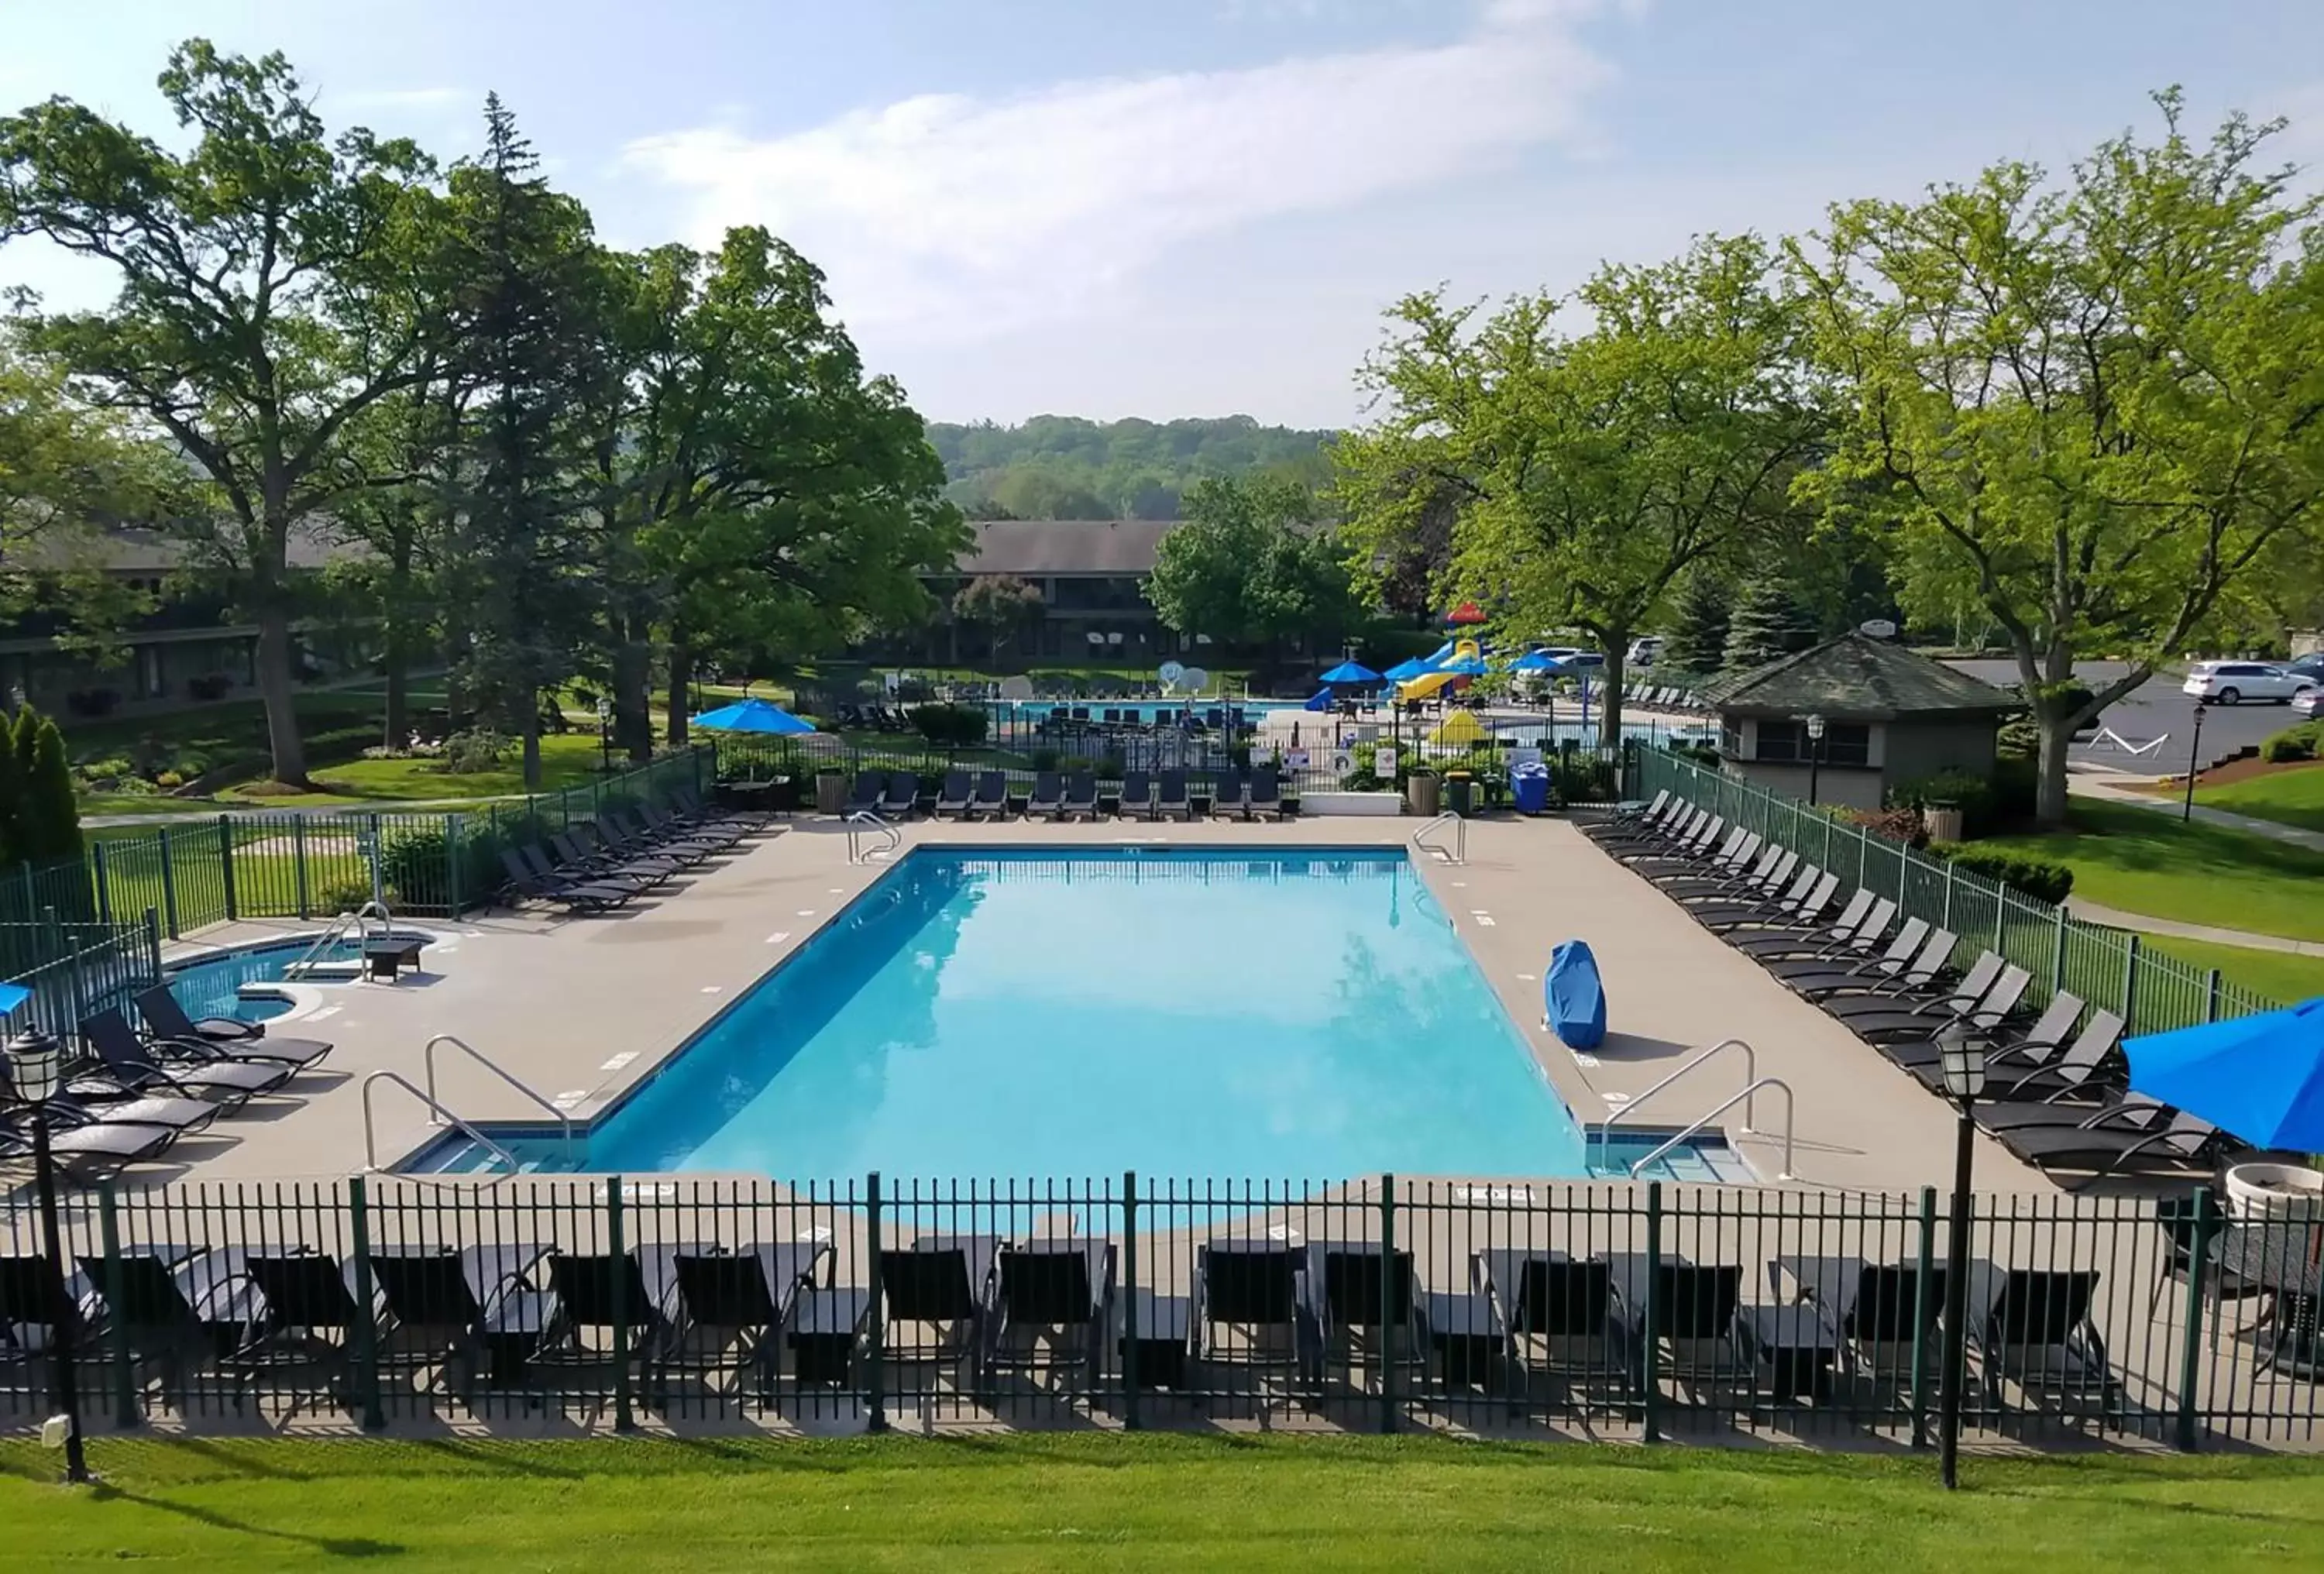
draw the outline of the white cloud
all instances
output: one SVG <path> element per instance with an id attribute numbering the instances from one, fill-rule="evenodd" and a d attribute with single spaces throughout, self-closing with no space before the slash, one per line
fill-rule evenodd
<path id="1" fill-rule="evenodd" d="M 796 134 L 758 139 L 731 126 L 699 126 L 632 143 L 624 164 L 691 194 L 690 238 L 706 245 L 733 224 L 765 223 L 824 264 L 850 320 L 919 340 L 979 338 L 1120 302 L 1132 283 L 1181 249 L 1268 220 L 1333 211 L 1463 179 L 1545 144 L 1581 145 L 1584 104 L 1611 71 L 1576 39 L 1577 22 L 1599 7 L 1586 0 L 1487 0 L 1471 31 L 1452 43 L 1297 57 L 1250 69 L 1074 81 L 1010 98 L 930 94 L 855 112 Z"/>

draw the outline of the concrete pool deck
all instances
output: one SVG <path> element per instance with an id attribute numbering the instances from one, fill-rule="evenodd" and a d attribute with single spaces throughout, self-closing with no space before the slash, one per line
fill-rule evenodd
<path id="1" fill-rule="evenodd" d="M 890 866 L 847 862 L 847 838 L 836 821 L 807 819 L 679 878 L 617 915 L 566 919 L 536 910 L 414 925 L 438 933 L 419 979 L 317 988 L 315 1009 L 277 1022 L 270 1031 L 335 1041 L 330 1068 L 293 1082 L 294 1098 L 265 1100 L 178 1145 L 171 1163 L 139 1167 L 129 1181 L 324 1178 L 360 1172 L 366 1161 L 362 1081 L 383 1069 L 423 1086 L 422 1047 L 434 1034 L 454 1034 L 583 1122 L 605 1109 L 774 964 L 798 949 Z M 1732 1036 L 1752 1044 L 1760 1076 L 1783 1079 L 1797 1099 L 1793 1182 L 1814 1189 L 1895 1192 L 1950 1180 L 1955 1127 L 1949 1109 L 1811 1004 L 1801 1002 L 1562 820 L 1471 822 L 1465 865 L 1414 860 L 1563 1099 L 1584 1124 L 1601 1120 L 1702 1047 Z M 1282 824 L 907 824 L 903 846 L 1404 847 L 1410 822 L 1350 818 Z M 1591 943 L 1605 978 L 1613 1030 L 1595 1054 L 1578 1057 L 1541 1027 L 1540 975 L 1555 942 L 1578 935 Z M 448 1051 L 438 1054 L 439 1098 L 463 1118 L 484 1123 L 546 1119 L 545 1111 L 485 1070 Z M 1636 1112 L 1639 1126 L 1683 1126 L 1744 1085 L 1740 1056 L 1706 1066 Z M 420 1102 L 384 1082 L 375 1089 L 378 1161 L 389 1165 L 438 1133 Z M 1758 1134 L 1743 1134 L 1739 1110 L 1720 1118 L 1729 1141 L 1769 1183 L 1782 1173 L 1782 1097 L 1767 1092 L 1757 1100 Z M 1980 1136 L 1979 1189 L 2051 1193 L 2047 1179 Z M 209 929 L 171 954 L 312 932 L 312 926 L 244 923 Z"/>

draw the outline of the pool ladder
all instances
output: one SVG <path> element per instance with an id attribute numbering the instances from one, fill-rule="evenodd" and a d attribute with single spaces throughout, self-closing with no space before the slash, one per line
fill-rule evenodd
<path id="1" fill-rule="evenodd" d="M 367 920 L 375 915 L 380 922 L 379 933 L 383 938 L 392 934 L 392 915 L 384 902 L 372 899 L 352 912 L 342 912 L 298 959 L 284 968 L 283 978 L 288 980 L 308 976 L 318 958 L 352 930 L 359 931 L 367 942 L 372 933 Z"/>
<path id="2" fill-rule="evenodd" d="M 1764 1088 L 1781 1091 L 1784 1100 L 1784 1158 L 1780 1180 L 1793 1179 L 1794 1104 L 1792 1090 L 1782 1079 L 1757 1075 L 1755 1049 L 1745 1040 L 1729 1037 L 1694 1055 L 1593 1128 L 1585 1128 L 1585 1158 L 1592 1146 L 1608 1140 L 1615 1126 L 1637 1111 L 1647 1100 L 1729 1050 L 1740 1050 L 1745 1064 L 1745 1085 L 1628 1167 L 1633 1178 L 1655 1161 L 1708 1128 L 1710 1123 L 1739 1102 L 1744 1109 L 1743 1135 L 1758 1135 L 1753 1124 L 1754 1096 Z"/>
<path id="3" fill-rule="evenodd" d="M 872 810 L 857 810 L 845 817 L 848 847 L 847 861 L 851 865 L 868 861 L 891 854 L 902 844 L 899 832 Z M 874 837 L 881 838 L 867 847 L 863 842 Z"/>
<path id="4" fill-rule="evenodd" d="M 1466 818 L 1447 810 L 1436 815 L 1415 830 L 1409 838 L 1413 844 L 1435 852 L 1449 863 L 1456 865 L 1465 864 Z M 1432 833 L 1448 826 L 1452 832 L 1452 844 L 1448 848 L 1428 839 Z"/>

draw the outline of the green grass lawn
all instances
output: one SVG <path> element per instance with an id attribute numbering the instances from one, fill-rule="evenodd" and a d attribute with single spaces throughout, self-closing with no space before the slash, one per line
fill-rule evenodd
<path id="1" fill-rule="evenodd" d="M 498 769 L 454 776 L 436 769 L 440 761 L 427 759 L 365 759 L 316 769 L 312 774 L 319 791 L 288 795 L 252 793 L 248 785 L 223 789 L 220 801 L 245 807 L 378 806 L 386 804 L 465 800 L 522 795 L 526 790 L 514 745 Z M 549 793 L 585 784 L 597 770 L 601 757 L 599 739 L 593 733 L 552 734 L 542 738 L 542 792 Z"/>
<path id="2" fill-rule="evenodd" d="M 130 815 L 161 818 L 191 815 L 211 815 L 220 811 L 214 801 L 182 798 L 159 794 L 83 793 L 76 798 L 81 816 Z"/>
<path id="3" fill-rule="evenodd" d="M 788 1443 L 711 1438 L 695 1441 L 103 1441 L 91 1446 L 104 1485 L 82 1494 L 51 1485 L 58 1457 L 23 1444 L 0 1446 L 0 1511 L 12 1572 L 138 1562 L 246 1570 L 309 1569 L 355 1558 L 373 1567 L 451 1569 L 1572 1569 L 1764 1570 L 1869 1569 L 2204 1570 L 2324 1566 L 2324 1461 L 2282 1458 L 2063 1458 L 1965 1460 L 1960 1494 L 1941 1490 L 1933 1459 L 1732 1450 L 1471 1443 L 1424 1439 L 1039 1436 Z"/>
<path id="4" fill-rule="evenodd" d="M 2324 831 L 2324 761 L 2289 769 L 2273 771 L 2218 787 L 2197 787 L 2197 804 L 2311 830 Z"/>
<path id="5" fill-rule="evenodd" d="M 2201 823 L 2185 824 L 2153 810 L 2077 798 L 2072 805 L 2072 831 L 1992 838 L 1979 844 L 2010 848 L 2069 864 L 2075 870 L 2075 894 L 2102 906 L 2161 917 L 2302 939 L 2324 940 L 2324 854 Z"/>
<path id="6" fill-rule="evenodd" d="M 2147 935 L 2143 942 L 2147 948 L 2173 955 L 2200 969 L 2218 969 L 2225 980 L 2273 1000 L 2290 1003 L 2324 995 L 2324 958 L 2197 942 L 2173 936 Z"/>

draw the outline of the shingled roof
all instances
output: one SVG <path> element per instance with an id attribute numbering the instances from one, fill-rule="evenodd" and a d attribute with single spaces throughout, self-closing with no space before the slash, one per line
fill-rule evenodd
<path id="1" fill-rule="evenodd" d="M 1701 697 L 1718 711 L 1787 715 L 1819 713 L 1831 718 L 1870 722 L 1913 716 L 1998 714 L 2024 709 L 2024 702 L 2012 694 L 1893 643 L 1854 632 L 1708 684 Z"/>
<path id="2" fill-rule="evenodd" d="M 1177 524 L 1175 520 L 996 520 L 973 522 L 978 543 L 959 560 L 958 571 L 973 575 L 1143 576 L 1153 570 L 1159 539 Z"/>

